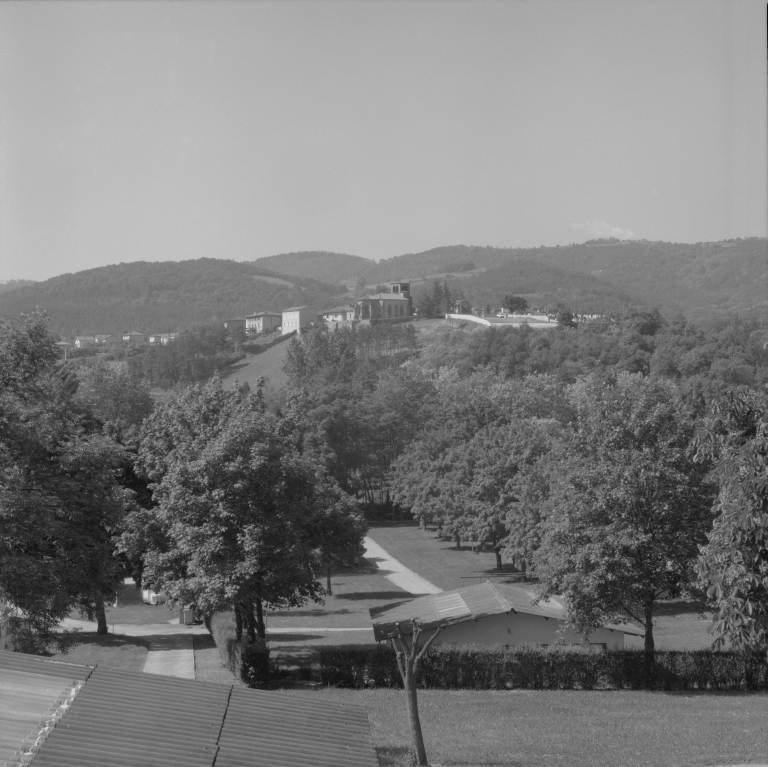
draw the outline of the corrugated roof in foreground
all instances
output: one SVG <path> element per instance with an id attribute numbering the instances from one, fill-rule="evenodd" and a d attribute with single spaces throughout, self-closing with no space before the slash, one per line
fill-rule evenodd
<path id="1" fill-rule="evenodd" d="M 489 580 L 481 583 L 431 595 L 369 609 L 376 641 L 397 635 L 397 623 L 403 623 L 403 632 L 410 633 L 409 622 L 415 618 L 421 628 L 427 629 L 444 626 L 504 613 L 519 612 L 557 620 L 566 620 L 565 607 L 555 598 L 535 603 L 536 593 L 518 586 L 507 584 L 492 584 Z M 630 624 L 606 624 L 607 628 L 639 636 L 645 635 L 642 630 Z"/>
<path id="2" fill-rule="evenodd" d="M 0 685 L 6 685 L 15 673 L 17 686 L 49 685 L 50 690 L 37 706 L 55 703 L 59 690 L 78 679 L 86 680 L 39 748 L 32 767 L 169 767 L 280 767 L 378 767 L 371 741 L 367 712 L 352 705 L 316 699 L 309 695 L 292 695 L 99 667 L 94 668 L 61 664 L 3 651 L 0 655 Z"/>

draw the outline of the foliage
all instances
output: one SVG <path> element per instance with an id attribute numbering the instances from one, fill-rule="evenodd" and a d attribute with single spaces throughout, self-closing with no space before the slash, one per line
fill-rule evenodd
<path id="1" fill-rule="evenodd" d="M 578 414 L 572 432 L 563 437 L 562 448 L 548 456 L 549 497 L 542 500 L 541 542 L 533 557 L 543 596 L 563 594 L 573 624 L 584 630 L 628 616 L 644 625 L 646 652 L 654 652 L 653 619 L 655 603 L 662 595 L 675 595 L 695 581 L 693 564 L 710 525 L 713 489 L 706 479 L 707 465 L 694 462 L 690 444 L 695 429 L 672 384 L 622 373 L 612 382 L 588 378 L 571 387 L 570 395 Z"/>
<path id="2" fill-rule="evenodd" d="M 140 470 L 149 480 L 156 506 L 130 515 L 121 544 L 129 557 L 142 559 L 144 583 L 168 594 L 174 602 L 195 604 L 204 614 L 230 607 L 235 610 L 239 635 L 244 626 L 251 643 L 264 634 L 263 603 L 279 607 L 299 606 L 308 600 L 321 601 L 323 590 L 314 577 L 322 568 L 321 551 L 332 551 L 332 541 L 319 535 L 327 519 L 362 530 L 353 511 L 317 462 L 298 451 L 291 423 L 265 412 L 261 390 L 253 394 L 246 388 L 226 390 L 216 376 L 208 384 L 189 387 L 158 407 L 142 426 L 138 460 Z M 351 545 L 349 536 L 339 543 L 345 547 Z"/>
<path id="3" fill-rule="evenodd" d="M 425 689 L 477 689 L 581 690 L 604 689 L 710 691 L 768 689 L 768 664 L 759 658 L 746 659 L 738 653 L 707 650 L 687 651 L 658 651 L 651 675 L 647 673 L 644 652 L 636 650 L 599 650 L 577 646 L 500 646 L 438 644 L 430 647 L 423 660 L 419 686 Z M 321 680 L 325 685 L 357 689 L 368 688 L 402 688 L 394 651 L 386 645 L 353 645 L 317 648 Z"/>
<path id="4" fill-rule="evenodd" d="M 100 620 L 100 628 L 105 629 L 103 601 L 114 597 L 123 572 L 113 553 L 111 537 L 131 500 L 131 493 L 118 486 L 118 470 L 124 457 L 120 446 L 97 430 L 93 415 L 79 405 L 73 396 L 79 383 L 71 371 L 56 369 L 54 341 L 44 314 L 37 312 L 0 324 L 0 601 L 13 629 L 30 632 L 38 643 L 62 645 L 54 631 L 59 621 L 74 607 Z"/>
<path id="5" fill-rule="evenodd" d="M 266 641 L 259 637 L 253 643 L 240 639 L 236 635 L 235 617 L 233 612 L 218 612 L 211 617 L 209 629 L 213 638 L 223 664 L 239 679 L 245 683 L 248 687 L 262 689 L 268 686 L 270 678 L 270 649 Z"/>
<path id="6" fill-rule="evenodd" d="M 703 460 L 714 459 L 718 462 L 717 473 L 719 492 L 713 507 L 715 520 L 698 565 L 699 574 L 717 608 L 714 627 L 716 647 L 727 643 L 741 651 L 765 654 L 768 647 L 768 397 L 765 392 L 738 390 L 730 393 L 713 407 L 713 414 L 701 436 L 698 455 Z"/>
<path id="7" fill-rule="evenodd" d="M 503 307 L 510 312 L 517 313 L 525 313 L 529 308 L 528 302 L 524 297 L 515 295 L 507 294 L 503 300 Z"/>

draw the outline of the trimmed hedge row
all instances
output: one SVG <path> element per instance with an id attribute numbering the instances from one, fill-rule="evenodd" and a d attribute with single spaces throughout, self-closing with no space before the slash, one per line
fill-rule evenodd
<path id="1" fill-rule="evenodd" d="M 227 668 L 248 686 L 254 688 L 264 688 L 268 685 L 270 676 L 270 650 L 266 642 L 259 637 L 255 643 L 251 644 L 245 639 L 238 642 L 236 635 L 234 614 L 230 612 L 221 612 L 213 615 L 206 624 L 213 638 L 223 662 Z"/>
<path id="2" fill-rule="evenodd" d="M 428 689 L 508 689 L 569 690 L 573 689 L 688 690 L 768 690 L 768 664 L 765 658 L 748 659 L 741 654 L 708 650 L 688 651 L 656 651 L 653 665 L 647 669 L 645 654 L 642 650 L 620 650 L 600 651 L 577 648 L 520 646 L 513 648 L 499 646 L 447 645 L 432 646 L 422 660 L 419 686 Z M 402 683 L 393 651 L 386 645 L 349 645 L 318 648 L 321 682 L 330 686 L 354 688 L 375 687 L 402 688 Z"/>

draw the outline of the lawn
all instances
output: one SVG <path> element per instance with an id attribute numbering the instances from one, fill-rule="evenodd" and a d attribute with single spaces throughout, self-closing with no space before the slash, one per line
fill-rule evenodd
<path id="1" fill-rule="evenodd" d="M 118 598 L 118 608 L 107 604 L 105 608 L 107 621 L 110 626 L 117 624 L 131 624 L 146 625 L 163 623 L 167 624 L 178 623 L 179 610 L 171 610 L 164 605 L 151 605 L 142 603 L 142 591 L 136 588 L 132 580 L 127 578 Z M 80 615 L 76 610 L 70 613 L 70 618 L 81 619 Z"/>
<path id="2" fill-rule="evenodd" d="M 400 562 L 444 590 L 459 588 L 462 576 L 493 576 L 498 574 L 495 568 L 495 555 L 491 552 L 473 553 L 471 546 L 464 543 L 458 551 L 454 543 L 446 539 L 438 538 L 433 527 L 423 532 L 413 522 L 399 525 L 373 526 L 368 535 Z M 707 632 L 711 622 L 711 613 L 702 614 L 696 606 L 679 600 L 672 600 L 658 605 L 658 616 L 655 622 L 654 636 L 657 649 L 675 650 L 690 649 L 702 649 L 711 646 L 712 636 Z M 624 642 L 626 647 L 643 647 L 643 638 L 626 636 Z M 465 581 L 466 585 L 478 581 Z"/>
<path id="3" fill-rule="evenodd" d="M 478 692 L 419 691 L 419 706 L 430 765 L 458 767 L 549 767 L 556 764 L 571 767 L 686 767 L 768 761 L 768 694 L 701 695 L 628 692 L 540 692 L 536 691 Z M 331 701 L 351 703 L 369 710 L 373 739 L 382 767 L 404 767 L 411 764 L 408 755 L 411 743 L 404 692 L 391 690 L 353 691 L 327 688 L 301 694 L 318 696 Z M 299 693 L 283 691 L 275 694 L 294 695 Z"/>
<path id="4" fill-rule="evenodd" d="M 90 633 L 80 633 L 77 638 L 80 643 L 65 653 L 53 653 L 45 656 L 49 659 L 63 661 L 76 664 L 97 665 L 130 671 L 143 671 L 149 644 L 147 638 L 116 635 L 98 635 Z"/>
<path id="5" fill-rule="evenodd" d="M 211 635 L 193 635 L 193 643 L 195 667 L 195 678 L 199 680 L 224 684 L 244 686 L 222 663 L 219 652 Z"/>

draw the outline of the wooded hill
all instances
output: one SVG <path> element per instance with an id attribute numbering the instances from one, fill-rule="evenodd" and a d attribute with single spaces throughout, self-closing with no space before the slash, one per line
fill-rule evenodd
<path id="1" fill-rule="evenodd" d="M 691 244 L 639 241 L 597 240 L 571 246 L 508 249 L 457 245 L 381 260 L 365 277 L 368 284 L 398 279 L 411 279 L 438 274 L 471 275 L 461 282 L 465 295 L 483 295 L 483 285 L 497 283 L 497 294 L 533 292 L 513 284 L 518 279 L 513 264 L 522 260 L 597 278 L 603 283 L 608 283 L 645 306 L 658 308 L 667 313 L 681 312 L 690 319 L 703 322 L 736 314 L 756 316 L 768 309 L 768 241 L 764 238 L 748 238 L 720 242 Z M 478 271 L 498 267 L 490 283 L 475 276 Z M 576 291 L 573 301 L 580 302 Z"/>
<path id="2" fill-rule="evenodd" d="M 375 261 L 357 256 L 324 251 L 309 251 L 282 254 L 259 259 L 253 263 L 259 267 L 273 269 L 284 275 L 303 277 L 336 284 L 354 283 L 362 275 L 376 267 Z"/>
<path id="3" fill-rule="evenodd" d="M 172 331 L 192 324 L 224 319 L 264 310 L 279 311 L 292 305 L 310 305 L 322 309 L 338 304 L 343 288 L 303 277 L 284 277 L 255 264 L 207 258 L 177 262 L 135 262 L 108 266 L 60 276 L 0 294 L 0 317 L 8 317 L 40 307 L 49 313 L 53 332 L 67 336 L 101 333 L 117 335 L 129 330 L 144 332 Z"/>

